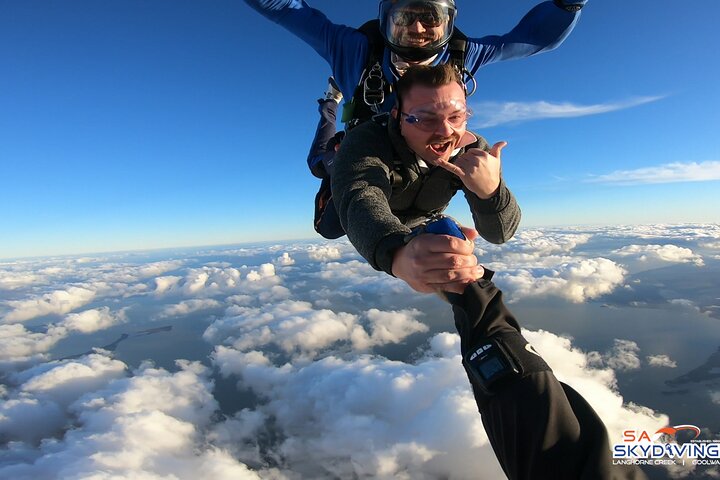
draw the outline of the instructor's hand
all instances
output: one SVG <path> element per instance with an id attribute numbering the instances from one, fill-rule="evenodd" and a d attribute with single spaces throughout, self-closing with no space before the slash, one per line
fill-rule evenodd
<path id="1" fill-rule="evenodd" d="M 466 286 L 482 277 L 484 271 L 483 267 L 478 265 L 477 258 L 474 254 L 474 239 L 478 237 L 478 233 L 473 229 L 461 227 L 468 240 L 463 240 L 453 236 L 434 234 L 421 234 L 412 239 L 408 244 L 396 251 L 393 262 L 392 271 L 393 275 L 405 281 L 413 289 L 422 293 L 433 293 L 437 291 L 444 291 L 462 294 Z"/>

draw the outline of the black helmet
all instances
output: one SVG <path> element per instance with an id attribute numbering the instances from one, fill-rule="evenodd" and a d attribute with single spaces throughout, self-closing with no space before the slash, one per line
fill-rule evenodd
<path id="1" fill-rule="evenodd" d="M 380 31 L 386 43 L 391 50 L 400 56 L 408 60 L 417 61 L 426 59 L 440 52 L 449 41 L 453 31 L 456 13 L 455 0 L 381 0 L 379 6 L 379 15 Z M 419 22 L 432 37 L 425 38 L 413 37 L 407 28 Z M 412 44 L 419 41 L 417 45 Z"/>

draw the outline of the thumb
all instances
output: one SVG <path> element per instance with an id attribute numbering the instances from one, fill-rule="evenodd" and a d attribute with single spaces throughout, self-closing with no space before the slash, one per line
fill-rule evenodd
<path id="1" fill-rule="evenodd" d="M 490 152 L 493 156 L 499 159 L 501 158 L 501 152 L 503 148 L 507 146 L 507 142 L 505 141 L 501 141 L 496 143 L 491 147 Z"/>
<path id="2" fill-rule="evenodd" d="M 475 229 L 463 226 L 460 226 L 461 229 L 466 238 L 470 241 L 474 241 L 475 239 L 479 237 L 479 234 Z"/>

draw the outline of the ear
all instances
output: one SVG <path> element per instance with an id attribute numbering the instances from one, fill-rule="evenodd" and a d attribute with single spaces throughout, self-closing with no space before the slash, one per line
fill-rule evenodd
<path id="1" fill-rule="evenodd" d="M 394 106 L 391 110 L 391 114 L 394 119 L 397 119 L 398 115 L 398 111 L 397 106 Z"/>

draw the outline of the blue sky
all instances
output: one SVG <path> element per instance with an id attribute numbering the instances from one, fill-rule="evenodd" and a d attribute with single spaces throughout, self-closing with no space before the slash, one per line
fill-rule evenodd
<path id="1" fill-rule="evenodd" d="M 238 1 L 89 1 L 56 2 L 40 1 L 0 1 L 0 205 L 0 258 L 26 256 L 315 237 L 311 224 L 315 179 L 306 171 L 305 158 L 316 120 L 315 100 L 323 90 L 329 67 L 309 48 Z M 490 141 L 508 140 L 503 159 L 504 173 L 524 212 L 523 226 L 700 222 L 720 222 L 720 139 L 720 98 L 716 85 L 720 67 L 715 30 L 720 8 L 715 0 L 701 0 L 690 6 L 677 2 L 590 0 L 575 31 L 558 50 L 529 59 L 491 65 L 480 71 L 478 93 L 470 100 L 477 113 L 474 127 Z M 536 1 L 459 1 L 459 27 L 472 36 L 507 32 Z M 317 0 L 310 2 L 340 24 L 358 25 L 376 14 L 376 1 L 344 2 Z M 450 211 L 464 221 L 466 208 L 459 200 Z"/>

